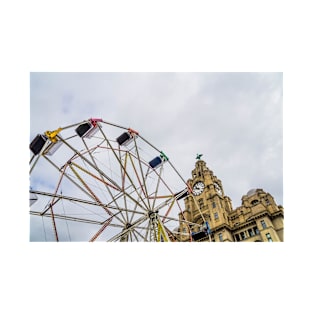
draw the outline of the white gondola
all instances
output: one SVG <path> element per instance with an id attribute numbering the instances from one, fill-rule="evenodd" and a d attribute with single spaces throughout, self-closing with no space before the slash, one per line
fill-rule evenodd
<path id="1" fill-rule="evenodd" d="M 57 151 L 62 144 L 62 141 L 58 140 L 58 141 L 54 143 L 52 142 L 50 143 L 46 149 L 45 148 L 44 154 L 52 156 L 50 155 L 52 155 Z"/>
<path id="2" fill-rule="evenodd" d="M 88 139 L 95 135 L 99 130 L 99 126 L 98 125 L 88 121 L 78 126 L 75 130 L 79 137 L 84 138 L 88 138 Z"/>

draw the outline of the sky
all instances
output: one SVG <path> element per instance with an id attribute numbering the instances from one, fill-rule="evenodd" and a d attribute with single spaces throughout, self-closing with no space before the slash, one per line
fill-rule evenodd
<path id="1" fill-rule="evenodd" d="M 57 73 L 33 72 L 30 75 L 30 141 L 39 133 L 76 123 L 92 117 L 99 117 L 106 121 L 134 129 L 158 148 L 166 153 L 175 167 L 186 181 L 191 177 L 191 172 L 195 165 L 197 152 L 203 154 L 202 158 L 218 178 L 222 180 L 225 194 L 231 198 L 234 209 L 241 205 L 241 197 L 254 188 L 260 188 L 272 194 L 277 203 L 283 205 L 283 74 L 279 72 L 124 72 L 61 72 Z"/>

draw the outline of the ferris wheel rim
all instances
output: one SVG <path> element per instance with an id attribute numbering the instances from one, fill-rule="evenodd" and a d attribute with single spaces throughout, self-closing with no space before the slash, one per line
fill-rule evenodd
<path id="1" fill-rule="evenodd" d="M 81 139 L 86 148 L 81 152 L 71 146 L 68 141 L 77 135 L 64 138 L 61 136 L 60 132 L 83 124 L 91 120 L 87 120 L 64 127 L 59 127 L 53 139 L 61 142 L 74 152 L 72 156 L 61 168 L 54 164 L 45 154 L 38 154 L 37 158 L 33 155 L 30 162 L 32 164 L 30 174 L 31 174 L 41 156 L 49 162 L 56 169 L 60 172 L 60 177 L 59 185 L 65 177 L 77 185 L 79 184 L 73 179 L 74 175 L 78 180 L 80 176 L 75 174 L 75 166 L 73 160 L 77 159 L 82 160 L 91 168 L 99 174 L 97 178 L 100 182 L 106 178 L 111 184 L 110 188 L 114 188 L 121 193 L 113 196 L 111 190 L 107 194 L 111 193 L 112 201 L 116 205 L 105 204 L 97 200 L 97 197 L 92 195 L 92 190 L 85 185 L 82 190 L 90 196 L 91 200 L 77 199 L 68 195 L 59 194 L 57 186 L 54 193 L 45 193 L 53 199 L 48 208 L 43 212 L 29 211 L 33 215 L 45 215 L 53 220 L 60 218 L 66 219 L 66 217 L 59 213 L 53 214 L 53 207 L 56 201 L 65 200 L 72 202 L 81 202 L 89 205 L 102 206 L 108 215 L 107 220 L 101 222 L 90 220 L 90 222 L 97 223 L 103 227 L 103 232 L 109 225 L 113 217 L 119 219 L 119 214 L 122 218 L 120 220 L 122 229 L 123 222 L 129 226 L 106 241 L 113 241 L 118 238 L 127 237 L 133 233 L 134 238 L 137 236 L 143 239 L 148 239 L 148 230 L 144 235 L 138 231 L 134 225 L 136 226 L 148 221 L 147 229 L 151 228 L 155 234 L 151 237 L 156 241 L 157 232 L 162 233 L 163 237 L 174 236 L 169 229 L 164 226 L 164 222 L 174 221 L 178 223 L 180 219 L 167 216 L 171 208 L 169 207 L 167 212 L 160 214 L 159 211 L 162 205 L 167 206 L 174 204 L 182 193 L 188 192 L 188 186 L 179 173 L 166 156 L 167 162 L 185 185 L 185 189 L 179 193 L 175 193 L 162 177 L 161 172 L 164 164 L 161 165 L 159 172 L 154 168 L 149 167 L 149 162 L 140 159 L 140 155 L 137 143 L 137 138 L 140 139 L 161 155 L 164 154 L 161 150 L 157 148 L 137 132 L 129 128 L 97 119 L 95 125 L 103 124 L 119 128 L 128 131 L 136 132 L 136 136 L 134 139 L 135 152 L 130 152 L 126 149 L 121 149 L 113 146 L 100 126 L 98 127 L 103 139 L 102 144 L 106 142 L 107 148 L 118 161 L 122 173 L 131 183 L 128 188 L 132 185 L 132 193 L 138 195 L 136 199 L 98 167 L 94 159 L 86 157 L 84 154 L 91 155 L 93 151 L 99 149 L 100 145 L 88 149 L 85 138 Z M 156 206 L 157 199 L 158 187 L 153 191 L 157 194 L 153 197 L 153 193 L 149 193 L 146 185 L 146 181 L 144 177 L 149 177 L 144 173 L 143 166 L 153 173 L 160 173 L 156 175 L 158 184 L 162 184 L 162 188 L 168 188 L 169 196 L 168 202 L 160 203 Z M 118 153 L 125 153 L 125 165 L 127 155 L 131 159 L 133 176 L 137 178 L 138 182 L 133 183 L 131 178 Z M 117 201 L 122 197 L 137 204 L 133 210 L 121 207 Z M 100 230 L 89 240 L 94 241 L 101 235 Z M 149 214 L 156 214 L 156 221 L 154 227 L 152 219 Z M 42 191 L 31 190 L 30 193 L 43 195 Z M 74 174 L 71 178 L 66 171 L 69 167 Z M 43 151 L 52 141 L 50 137 L 50 142 L 46 142 L 42 149 Z M 132 221 L 135 215 L 143 215 L 136 220 Z M 75 219 L 74 216 L 67 215 L 68 219 Z M 76 221 L 84 222 L 82 218 L 76 218 Z M 138 163 L 135 167 L 133 158 Z M 129 213 L 130 217 L 123 214 L 125 212 Z M 110 211 L 116 209 L 116 214 Z M 137 210 L 138 206 L 142 211 Z M 50 209 L 51 213 L 47 214 Z M 105 188 L 109 188 L 107 184 Z"/>

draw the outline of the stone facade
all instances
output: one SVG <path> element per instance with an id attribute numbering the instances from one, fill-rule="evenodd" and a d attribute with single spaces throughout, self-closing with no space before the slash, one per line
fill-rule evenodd
<path id="1" fill-rule="evenodd" d="M 271 241 L 280 242 L 284 240 L 283 234 L 284 228 L 284 210 L 282 206 L 276 204 L 274 198 L 268 193 L 260 189 L 251 189 L 247 194 L 242 197 L 242 205 L 233 211 L 231 199 L 225 195 L 222 183 L 206 165 L 204 161 L 199 159 L 196 163 L 195 167 L 192 171 L 192 178 L 188 180 L 188 184 L 192 192 L 184 199 L 185 207 L 184 211 L 179 214 L 180 225 L 178 231 L 178 240 L 183 241 L 189 241 L 189 235 L 183 235 L 192 232 L 194 241 L 237 242 L 267 242 Z"/>

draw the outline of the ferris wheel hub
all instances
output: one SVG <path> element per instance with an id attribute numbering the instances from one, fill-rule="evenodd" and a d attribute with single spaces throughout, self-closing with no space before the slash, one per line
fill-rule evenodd
<path id="1" fill-rule="evenodd" d="M 151 221 L 152 220 L 156 220 L 157 218 L 158 211 L 150 211 L 149 210 L 148 215 Z"/>

